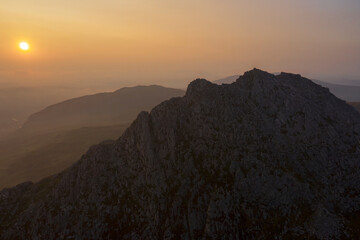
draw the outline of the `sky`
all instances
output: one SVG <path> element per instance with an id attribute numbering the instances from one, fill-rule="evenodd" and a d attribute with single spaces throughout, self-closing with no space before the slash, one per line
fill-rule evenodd
<path id="1" fill-rule="evenodd" d="M 117 87 L 137 85 L 157 84 L 173 87 L 184 87 L 192 80 L 198 77 L 214 80 L 228 76 L 242 73 L 255 67 L 271 72 L 288 72 L 299 73 L 307 77 L 321 79 L 360 79 L 360 0 L 200 0 L 100 0 L 2 0 L 0 6 L 0 86 L 80 86 Z M 27 52 L 21 51 L 17 45 L 22 41 L 29 42 L 30 48 Z"/>

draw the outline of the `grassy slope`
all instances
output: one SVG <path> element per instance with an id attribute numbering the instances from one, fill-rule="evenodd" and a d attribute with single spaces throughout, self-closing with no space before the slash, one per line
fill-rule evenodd
<path id="1" fill-rule="evenodd" d="M 7 141 L 0 142 L 0 151 L 2 154 L 0 161 L 0 189 L 16 185 L 25 181 L 36 181 L 59 172 L 70 166 L 81 158 L 82 154 L 86 152 L 89 147 L 104 140 L 117 139 L 123 132 L 127 128 L 128 124 L 102 127 L 88 127 L 72 130 L 48 133 L 35 136 L 34 135 L 28 136 L 18 135 Z"/>

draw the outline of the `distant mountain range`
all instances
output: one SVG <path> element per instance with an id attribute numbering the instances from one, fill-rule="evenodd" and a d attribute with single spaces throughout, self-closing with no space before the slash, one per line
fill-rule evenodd
<path id="1" fill-rule="evenodd" d="M 231 76 L 223 78 L 213 81 L 214 83 L 219 84 L 230 84 L 234 82 L 239 79 L 240 75 L 235 75 Z"/>
<path id="2" fill-rule="evenodd" d="M 94 93 L 94 90 L 89 89 L 53 87 L 18 87 L 14 88 L 0 88 L 0 139 L 6 135 L 18 129 L 32 113 L 39 111 L 45 107 L 67 99 L 92 93 Z"/>
<path id="3" fill-rule="evenodd" d="M 203 79 L 195 80 L 190 84 L 184 97 L 173 98 L 158 105 L 149 112 L 141 112 L 137 118 L 118 140 L 104 142 L 92 147 L 77 163 L 60 173 L 36 183 L 27 182 L 0 192 L 0 239 L 12 239 L 358 239 L 360 226 L 360 113 L 322 87 L 299 75 L 283 73 L 277 76 L 255 69 L 244 74 L 237 82 L 227 85 L 217 85 Z"/>
<path id="4" fill-rule="evenodd" d="M 100 126 L 109 125 L 114 125 L 131 122 L 137 115 L 140 111 L 149 110 L 161 102 L 170 98 L 182 96 L 185 92 L 182 90 L 153 85 L 154 86 L 148 86 L 126 87 L 110 93 L 102 93 L 80 97 L 68 100 L 48 107 L 39 112 L 32 114 L 24 124 L 22 128 L 23 131 L 43 131 L 61 129 L 72 129 L 82 127 Z"/>
<path id="5" fill-rule="evenodd" d="M 330 92 L 332 92 L 335 96 L 348 102 L 359 102 L 360 100 L 360 86 L 356 86 L 344 85 L 328 83 L 316 80 L 311 80 L 314 82 L 324 87 L 329 88 Z M 229 84 L 234 82 L 238 79 L 239 75 L 236 75 L 232 76 L 221 79 L 214 81 L 214 83 L 219 84 Z"/>
<path id="6" fill-rule="evenodd" d="M 171 98 L 184 95 L 186 91 L 158 86 L 139 86 L 123 88 L 111 93 L 103 93 L 76 98 L 50 106 L 39 112 L 32 115 L 20 130 L 13 133 L 0 142 L 0 188 L 13 185 L 25 181 L 35 181 L 60 171 L 70 166 L 92 145 L 108 139 L 115 139 L 121 135 L 123 131 L 136 117 L 139 112 L 150 109 L 160 103 Z"/>
<path id="7" fill-rule="evenodd" d="M 236 81 L 240 76 L 241 75 L 235 75 L 231 76 L 220 79 L 213 81 L 214 83 L 219 84 L 230 84 Z"/>
<path id="8" fill-rule="evenodd" d="M 359 102 L 360 100 L 360 86 L 356 86 L 342 85 L 326 83 L 321 81 L 313 80 L 316 83 L 324 87 L 329 88 L 330 92 L 332 92 L 335 96 L 348 102 Z"/>

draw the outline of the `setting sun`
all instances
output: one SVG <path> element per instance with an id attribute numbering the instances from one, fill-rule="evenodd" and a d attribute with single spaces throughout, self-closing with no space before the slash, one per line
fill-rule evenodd
<path id="1" fill-rule="evenodd" d="M 19 46 L 21 50 L 25 51 L 29 50 L 29 44 L 26 42 L 20 42 Z"/>

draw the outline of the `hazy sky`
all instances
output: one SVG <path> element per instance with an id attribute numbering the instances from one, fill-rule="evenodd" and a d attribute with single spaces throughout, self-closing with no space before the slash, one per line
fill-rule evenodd
<path id="1" fill-rule="evenodd" d="M 36 85 L 111 86 L 120 86 L 153 83 L 176 87 L 183 87 L 190 81 L 197 77 L 204 77 L 211 80 L 241 73 L 254 67 L 258 67 L 271 72 L 285 71 L 300 73 L 308 77 L 325 78 L 360 78 L 360 0 L 190 0 L 71 0 L 1 0 L 0 9 L 0 84 Z M 19 41 L 27 41 L 31 47 L 29 52 L 21 52 L 18 47 Z"/>

